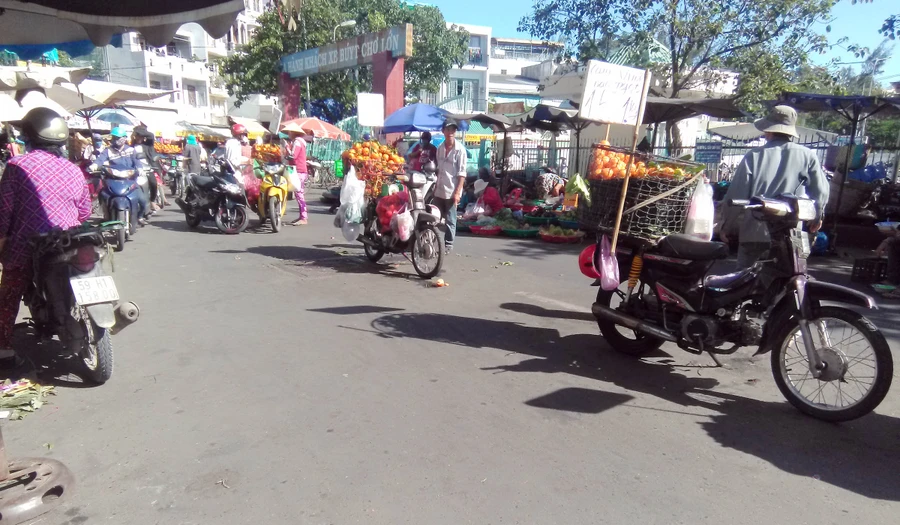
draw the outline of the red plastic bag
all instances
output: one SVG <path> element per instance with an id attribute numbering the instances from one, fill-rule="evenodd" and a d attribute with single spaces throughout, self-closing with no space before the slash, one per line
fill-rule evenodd
<path id="1" fill-rule="evenodd" d="M 617 259 L 615 255 L 611 253 L 611 243 L 605 234 L 601 241 L 600 262 L 601 284 L 602 289 L 606 291 L 611 291 L 617 289 L 620 283 L 619 276 L 619 268 Z"/>
<path id="2" fill-rule="evenodd" d="M 376 213 L 383 229 L 390 229 L 391 225 L 391 220 L 395 214 L 403 208 L 409 201 L 409 195 L 407 191 L 402 191 L 379 199 L 376 209 Z"/>

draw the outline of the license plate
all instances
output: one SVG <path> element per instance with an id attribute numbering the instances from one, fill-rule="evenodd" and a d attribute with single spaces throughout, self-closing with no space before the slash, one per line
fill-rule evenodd
<path id="1" fill-rule="evenodd" d="M 101 276 L 99 277 L 77 278 L 70 279 L 70 285 L 73 291 L 77 305 L 89 305 L 101 303 L 117 301 L 119 296 L 114 280 L 111 276 Z"/>

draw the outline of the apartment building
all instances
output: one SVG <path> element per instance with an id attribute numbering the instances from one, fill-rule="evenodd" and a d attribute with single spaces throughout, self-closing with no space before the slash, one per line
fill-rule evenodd
<path id="1" fill-rule="evenodd" d="M 238 47 L 248 42 L 258 25 L 256 18 L 272 3 L 267 0 L 245 0 L 246 9 L 238 17 L 227 35 L 219 39 L 213 39 L 197 24 L 184 24 L 166 47 L 148 46 L 139 33 L 129 33 L 123 36 L 122 48 L 107 46 L 104 51 L 105 69 L 110 82 L 175 91 L 171 96 L 133 106 L 150 118 L 150 112 L 157 112 L 159 118 L 183 120 L 195 124 L 227 126 L 227 118 L 235 109 L 234 100 L 228 96 L 224 82 L 215 65 L 216 59 L 226 57 Z M 241 116 L 258 120 L 271 120 L 272 110 L 277 104 L 277 99 L 258 96 L 242 105 Z"/>
<path id="2" fill-rule="evenodd" d="M 491 104 L 501 104 L 507 108 L 525 108 L 534 106 L 540 101 L 539 86 L 539 79 L 526 74 L 526 68 L 553 60 L 564 45 L 560 43 L 525 39 L 496 37 L 491 40 L 491 54 L 489 72 L 489 99 Z"/>
<path id="3" fill-rule="evenodd" d="M 442 85 L 438 93 L 421 93 L 420 101 L 442 107 L 453 112 L 466 113 L 487 111 L 488 107 L 489 71 L 491 43 L 491 27 L 466 24 L 454 24 L 448 23 L 449 26 L 455 25 L 464 29 L 469 33 L 469 44 L 464 64 L 460 66 L 454 66 L 449 72 L 449 80 Z"/>

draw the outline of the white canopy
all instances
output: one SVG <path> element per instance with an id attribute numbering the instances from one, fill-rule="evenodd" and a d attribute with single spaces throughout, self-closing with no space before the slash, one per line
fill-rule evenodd
<path id="1" fill-rule="evenodd" d="M 0 91 L 14 91 L 27 89 L 40 88 L 46 89 L 61 83 L 79 84 L 86 79 L 90 72 L 90 68 L 38 67 L 40 66 L 22 67 L 11 66 L 9 67 L 0 67 Z"/>

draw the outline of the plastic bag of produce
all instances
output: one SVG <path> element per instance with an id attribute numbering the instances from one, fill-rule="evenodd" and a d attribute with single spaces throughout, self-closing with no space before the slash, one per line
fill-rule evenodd
<path id="1" fill-rule="evenodd" d="M 685 233 L 705 241 L 709 241 L 712 239 L 715 216 L 715 209 L 713 201 L 713 191 L 711 186 L 707 183 L 703 182 L 695 189 L 689 209 L 685 225 Z"/>
<path id="2" fill-rule="evenodd" d="M 401 212 L 394 215 L 391 220 L 391 228 L 395 235 L 403 242 L 407 241 L 411 236 L 414 226 L 412 215 L 405 205 Z"/>
<path id="3" fill-rule="evenodd" d="M 345 239 L 349 242 L 356 241 L 362 231 L 362 225 L 358 223 L 353 223 L 345 222 L 342 227 L 342 233 Z"/>
<path id="4" fill-rule="evenodd" d="M 600 263 L 601 281 L 602 290 L 609 291 L 615 290 L 620 285 L 618 262 L 614 254 L 611 253 L 611 243 L 605 234 L 601 241 Z"/>
<path id="5" fill-rule="evenodd" d="M 352 168 L 345 176 L 340 198 L 343 207 L 345 205 L 344 216 L 345 221 L 351 223 L 361 223 L 365 202 L 365 182 L 358 179 L 355 174 L 355 172 Z"/>
<path id="6" fill-rule="evenodd" d="M 564 192 L 567 195 L 573 195 L 575 194 L 580 195 L 586 204 L 590 205 L 591 201 L 590 193 L 586 181 L 577 173 L 570 177 L 566 184 Z"/>
<path id="7" fill-rule="evenodd" d="M 471 220 L 477 217 L 486 213 L 486 209 L 481 200 L 480 200 L 475 203 L 468 204 L 463 215 L 463 220 Z"/>
<path id="8" fill-rule="evenodd" d="M 407 191 L 402 191 L 379 199 L 376 209 L 376 213 L 383 230 L 390 229 L 393 216 L 404 208 L 409 201 L 409 195 Z"/>

